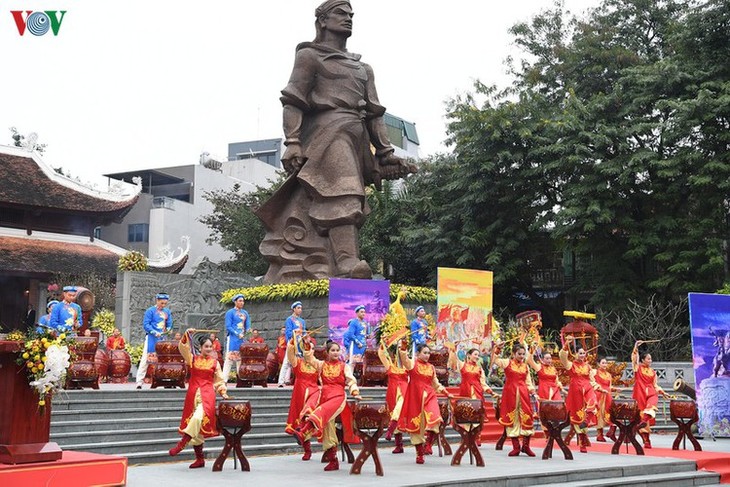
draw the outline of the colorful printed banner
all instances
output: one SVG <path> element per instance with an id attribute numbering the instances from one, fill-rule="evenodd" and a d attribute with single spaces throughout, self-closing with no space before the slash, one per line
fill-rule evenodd
<path id="1" fill-rule="evenodd" d="M 368 348 L 375 348 L 373 333 L 375 329 L 388 311 L 390 282 L 386 280 L 340 279 L 329 279 L 329 338 L 342 344 L 342 336 L 347 329 L 349 320 L 356 318 L 355 308 L 360 305 L 365 306 L 366 312 L 365 320 L 370 324 Z"/>
<path id="2" fill-rule="evenodd" d="M 462 359 L 467 349 L 474 348 L 483 349 L 491 340 L 491 333 L 493 302 L 493 273 L 489 271 L 447 268 L 438 268 L 437 286 L 438 292 L 438 308 L 436 336 L 436 347 L 440 348 L 446 342 L 451 342 L 456 345 L 457 353 Z"/>
<path id="3" fill-rule="evenodd" d="M 730 295 L 689 293 L 690 320 L 692 339 L 693 363 L 697 400 L 700 417 L 699 430 L 701 435 L 713 435 L 719 437 L 730 437 Z"/>

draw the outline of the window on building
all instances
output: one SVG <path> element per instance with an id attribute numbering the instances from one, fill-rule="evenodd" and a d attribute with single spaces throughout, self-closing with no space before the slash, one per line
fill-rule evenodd
<path id="1" fill-rule="evenodd" d="M 142 223 L 140 224 L 132 224 L 128 225 L 128 242 L 148 242 L 149 238 L 149 224 Z"/>
<path id="2" fill-rule="evenodd" d="M 278 167 L 277 150 L 265 150 L 263 151 L 252 151 L 241 153 L 236 154 L 237 160 L 257 159 L 275 167 Z"/>
<path id="3" fill-rule="evenodd" d="M 101 239 L 101 227 L 95 227 L 93 233 L 94 239 Z"/>

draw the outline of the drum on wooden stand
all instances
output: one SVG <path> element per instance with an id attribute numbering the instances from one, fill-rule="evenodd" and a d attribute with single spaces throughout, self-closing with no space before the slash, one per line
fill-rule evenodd
<path id="1" fill-rule="evenodd" d="M 71 363 L 67 371 L 65 389 L 80 389 L 84 387 L 89 387 L 95 389 L 99 389 L 98 378 L 99 376 L 95 364 L 95 358 L 98 342 L 97 338 L 91 337 L 77 337 L 72 347 L 73 351 L 76 355 L 75 359 Z"/>
<path id="2" fill-rule="evenodd" d="M 376 475 L 383 476 L 383 471 L 378 454 L 377 445 L 378 440 L 383 432 L 387 427 L 390 420 L 390 416 L 385 401 L 351 401 L 350 406 L 352 410 L 353 418 L 353 425 L 356 433 L 360 438 L 362 442 L 363 448 L 351 467 L 350 474 L 360 474 L 363 465 L 368 457 L 372 456 L 375 464 Z"/>
<path id="3" fill-rule="evenodd" d="M 241 437 L 251 429 L 251 421 L 252 409 L 249 401 L 239 400 L 224 400 L 219 403 L 217 413 L 217 424 L 225 439 L 225 446 L 214 463 L 212 471 L 221 471 L 224 463 L 231 450 L 234 450 L 234 469 L 236 469 L 236 459 L 240 461 L 242 471 L 250 471 L 250 466 L 241 446 Z"/>
<path id="4" fill-rule="evenodd" d="M 374 430 L 380 428 L 387 428 L 390 418 L 385 401 L 354 401 L 351 405 L 353 413 L 354 428 L 357 430 Z"/>
<path id="5" fill-rule="evenodd" d="M 696 418 L 698 416 L 698 412 L 696 402 L 692 400 L 672 399 L 670 402 L 670 414 L 673 418 L 689 420 Z"/>
<path id="6" fill-rule="evenodd" d="M 157 364 L 153 372 L 151 388 L 153 389 L 161 386 L 167 388 L 172 388 L 176 387 L 185 388 L 185 381 L 187 373 L 185 362 L 183 357 L 178 348 L 179 342 L 176 340 L 161 340 L 156 343 L 155 350 L 157 358 Z"/>
<path id="7" fill-rule="evenodd" d="M 388 378 L 387 369 L 382 363 L 378 355 L 378 350 L 367 349 L 363 356 L 363 371 L 361 381 L 361 386 L 386 386 Z"/>
<path id="8" fill-rule="evenodd" d="M 267 357 L 269 353 L 268 345 L 264 343 L 243 343 L 240 347 L 240 351 L 241 363 L 238 370 L 238 375 L 236 387 L 250 387 L 255 384 L 261 385 L 267 388 L 267 380 L 269 375 L 269 371 L 267 367 Z"/>
<path id="9" fill-rule="evenodd" d="M 455 401 L 453 407 L 453 422 L 456 424 L 472 424 L 483 423 L 484 419 L 484 407 L 482 399 L 466 399 L 462 398 Z"/>
<path id="10" fill-rule="evenodd" d="M 266 362 L 268 374 L 268 383 L 275 383 L 278 381 L 279 369 L 279 364 L 277 355 L 273 352 L 269 352 L 267 356 Z"/>
<path id="11" fill-rule="evenodd" d="M 448 387 L 448 379 L 449 375 L 448 368 L 448 361 L 449 353 L 446 347 L 438 350 L 432 350 L 428 362 L 434 366 L 436 374 L 438 380 L 444 387 Z"/>
<path id="12" fill-rule="evenodd" d="M 109 373 L 109 379 L 111 383 L 124 383 L 128 382 L 129 375 L 131 368 L 131 361 L 130 356 L 126 350 L 110 350 L 109 353 L 110 360 Z"/>
<path id="13" fill-rule="evenodd" d="M 612 448 L 611 454 L 618 454 L 623 443 L 630 443 L 633 445 L 637 455 L 644 455 L 643 448 L 636 439 L 636 428 L 640 421 L 640 414 L 637 401 L 632 399 L 614 399 L 610 408 L 610 414 L 611 422 L 616 425 L 620 433 L 618 438 Z"/>
<path id="14" fill-rule="evenodd" d="M 540 402 L 539 412 L 540 420 L 543 424 L 549 422 L 563 422 L 569 419 L 569 415 L 566 407 L 564 401 L 550 401 L 544 400 Z"/>
<path id="15" fill-rule="evenodd" d="M 566 460 L 573 460 L 572 453 L 565 443 L 562 437 L 562 431 L 565 427 L 570 425 L 570 421 L 569 414 L 565 405 L 564 401 L 553 401 L 543 400 L 539 402 L 539 413 L 540 421 L 544 428 L 547 439 L 546 446 L 543 450 L 542 460 L 552 458 L 553 444 L 556 442 L 561 449 Z"/>
<path id="16" fill-rule="evenodd" d="M 639 411 L 637 401 L 633 399 L 614 399 L 610 409 L 610 414 L 612 422 L 623 421 L 631 421 L 639 418 Z"/>
<path id="17" fill-rule="evenodd" d="M 95 369 L 96 367 L 99 382 L 105 382 L 108 380 L 110 361 L 109 354 L 105 351 L 97 348 L 94 359 Z"/>
<path id="18" fill-rule="evenodd" d="M 463 456 L 468 450 L 470 453 L 470 464 L 474 460 L 477 466 L 484 467 L 484 461 L 478 448 L 478 440 L 481 434 L 485 418 L 484 401 L 480 398 L 476 399 L 464 398 L 454 400 L 452 416 L 453 416 L 452 424 L 461 437 L 461 442 L 452 459 L 451 466 L 460 465 Z"/>
<path id="19" fill-rule="evenodd" d="M 217 416 L 219 427 L 231 429 L 244 429 L 244 433 L 250 431 L 251 427 L 251 408 L 250 401 L 240 400 L 225 400 L 219 402 Z"/>
<path id="20" fill-rule="evenodd" d="M 702 451 L 702 447 L 696 439 L 692 431 L 692 426 L 699 421 L 698 411 L 696 402 L 693 400 L 672 399 L 670 402 L 670 419 L 678 426 L 679 430 L 677 436 L 674 441 L 672 447 L 673 450 L 678 450 L 680 443 L 683 443 L 683 448 L 686 449 L 686 443 L 684 439 L 689 439 L 695 451 Z"/>

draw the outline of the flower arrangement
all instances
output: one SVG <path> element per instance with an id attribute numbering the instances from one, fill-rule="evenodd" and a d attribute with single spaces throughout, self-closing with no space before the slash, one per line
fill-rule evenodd
<path id="1" fill-rule="evenodd" d="M 112 335 L 115 328 L 115 317 L 114 312 L 107 309 L 101 309 L 95 313 L 93 318 L 91 322 L 91 328 L 97 329 L 101 331 L 104 335 L 108 337 Z"/>
<path id="2" fill-rule="evenodd" d="M 408 338 L 409 324 L 405 315 L 389 312 L 385 316 L 376 330 L 375 335 L 376 341 L 379 343 L 385 343 L 388 347 L 394 344 L 401 339 Z"/>
<path id="3" fill-rule="evenodd" d="M 57 336 L 49 331 L 43 333 L 31 335 L 24 345 L 17 360 L 18 365 L 24 365 L 28 376 L 30 386 L 35 389 L 39 397 L 38 405 L 41 411 L 45 406 L 47 397 L 60 389 L 64 382 L 68 368 L 72 359 L 69 347 L 72 341 L 63 333 Z"/>
<path id="4" fill-rule="evenodd" d="M 148 263 L 147 259 L 143 253 L 138 251 L 128 251 L 118 259 L 118 270 L 123 271 L 146 271 L 148 268 Z"/>
<path id="5" fill-rule="evenodd" d="M 25 338 L 25 334 L 21 331 L 17 329 L 15 329 L 8 333 L 6 339 L 10 341 L 24 341 L 26 337 Z"/>
<path id="6" fill-rule="evenodd" d="M 136 345 L 126 344 L 125 349 L 130 356 L 130 360 L 132 365 L 138 365 L 141 359 L 142 354 L 143 350 L 143 345 Z"/>
<path id="7" fill-rule="evenodd" d="M 248 302 L 264 302 L 308 298 L 317 298 L 329 296 L 329 280 L 324 278 L 319 280 L 308 280 L 285 284 L 274 284 L 243 288 L 228 289 L 222 293 L 221 303 L 229 303 L 231 298 L 238 293 L 244 294 Z M 395 299 L 400 291 L 405 290 L 411 301 L 422 303 L 436 303 L 436 290 L 432 288 L 416 286 L 405 286 L 398 284 L 390 283 L 390 298 Z"/>

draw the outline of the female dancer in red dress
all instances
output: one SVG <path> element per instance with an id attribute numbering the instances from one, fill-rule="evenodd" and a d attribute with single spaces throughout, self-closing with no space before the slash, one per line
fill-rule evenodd
<path id="1" fill-rule="evenodd" d="M 529 395 L 535 392 L 529 370 L 525 360 L 526 351 L 524 346 L 520 344 L 515 344 L 512 349 L 512 355 L 510 359 L 494 358 L 494 364 L 503 369 L 505 376 L 505 381 L 502 394 L 499 423 L 506 428 L 507 436 L 511 439 L 513 448 L 507 456 L 517 456 L 521 451 L 531 457 L 536 456 L 530 447 L 530 438 L 534 433 L 534 425 L 532 405 Z M 494 353 L 499 355 L 499 346 Z M 521 446 L 519 440 L 521 436 L 523 441 Z"/>
<path id="2" fill-rule="evenodd" d="M 570 378 L 570 384 L 565 404 L 570 416 L 571 428 L 565 440 L 568 445 L 573 435 L 577 432 L 580 452 L 585 453 L 590 445 L 587 434 L 587 429 L 596 424 L 596 414 L 597 402 L 595 390 L 598 387 L 592 379 L 591 374 L 592 368 L 586 361 L 586 354 L 585 348 L 578 346 L 574 362 L 569 360 L 569 347 L 576 339 L 572 336 L 568 336 L 559 354 L 560 359 Z"/>
<path id="3" fill-rule="evenodd" d="M 668 398 L 668 394 L 658 385 L 656 372 L 651 368 L 652 358 L 648 352 L 639 353 L 638 347 L 645 342 L 637 341 L 634 347 L 631 355 L 635 381 L 632 396 L 636 401 L 641 412 L 641 422 L 637 428 L 644 442 L 644 448 L 650 449 L 652 447 L 650 440 L 651 426 L 655 424 L 655 418 L 658 407 L 658 393 Z"/>
<path id="4" fill-rule="evenodd" d="M 339 465 L 336 453 L 338 442 L 336 434 L 335 420 L 346 406 L 346 399 L 345 388 L 347 387 L 354 398 L 359 399 L 360 397 L 358 388 L 350 366 L 341 361 L 341 352 L 339 344 L 329 340 L 326 345 L 327 361 L 320 361 L 314 357 L 314 351 L 311 345 L 307 340 L 304 344 L 304 360 L 318 371 L 322 385 L 321 395 L 317 406 L 311 410 L 305 410 L 302 415 L 306 417 L 302 422 L 301 428 L 294 431 L 298 441 L 302 444 L 309 440 L 312 434 L 316 434 L 321 440 L 325 451 L 325 459 L 329 461 L 323 470 L 328 471 L 339 470 Z"/>
<path id="5" fill-rule="evenodd" d="M 285 430 L 287 434 L 294 435 L 296 429 L 302 425 L 302 411 L 314 409 L 318 403 L 320 395 L 319 378 L 319 371 L 312 365 L 297 357 L 296 352 L 295 340 L 294 336 L 289 343 L 286 351 L 288 360 L 291 365 L 295 378 Z M 302 444 L 304 450 L 304 454 L 301 459 L 307 462 L 311 457 L 311 444 L 309 440 L 305 440 Z"/>
<path id="6" fill-rule="evenodd" d="M 386 394 L 386 404 L 390 413 L 390 422 L 385 437 L 389 442 L 395 431 L 395 447 L 392 453 L 397 454 L 404 452 L 403 445 L 403 434 L 399 431 L 396 432 L 399 418 L 401 413 L 408 384 L 408 374 L 405 368 L 397 366 L 394 362 L 384 343 L 381 343 L 378 352 L 379 358 L 387 370 L 388 382 Z"/>
<path id="7" fill-rule="evenodd" d="M 416 357 L 414 361 L 407 354 L 407 343 L 403 342 L 399 350 L 401 362 L 409 375 L 409 382 L 404 401 L 404 405 L 399 420 L 398 427 L 400 431 L 409 433 L 411 442 L 417 448 L 416 464 L 424 464 L 424 454 L 431 454 L 431 446 L 438 432 L 442 421 L 436 393 L 446 393 L 446 389 L 438 382 L 434 366 L 428 362 L 430 355 L 430 348 L 425 344 L 417 344 L 416 349 Z M 447 397 L 453 397 L 448 392 Z"/>
<path id="8" fill-rule="evenodd" d="M 555 401 L 560 401 L 562 398 L 563 386 L 560 382 L 556 369 L 552 364 L 552 355 L 548 352 L 544 352 L 538 363 L 534 358 L 534 351 L 531 349 L 528 353 L 526 359 L 527 363 L 537 374 L 538 380 L 537 395 L 540 400 Z"/>
<path id="9" fill-rule="evenodd" d="M 216 429 L 215 396 L 217 391 L 224 399 L 228 399 L 227 392 L 220 365 L 214 356 L 214 350 L 212 342 L 209 336 L 204 336 L 200 344 L 200 355 L 193 355 L 191 350 L 190 335 L 195 329 L 188 329 L 179 342 L 179 350 L 191 372 L 179 431 L 183 436 L 176 446 L 168 451 L 171 456 L 178 455 L 189 442 L 194 446 L 196 460 L 191 464 L 189 468 L 201 468 L 206 464 L 203 449 L 203 444 L 206 438 L 217 436 L 220 432 Z"/>
<path id="10" fill-rule="evenodd" d="M 596 442 L 606 442 L 603 431 L 606 426 L 610 426 L 606 435 L 615 442 L 616 440 L 615 434 L 616 426 L 610 420 L 610 409 L 613 402 L 611 392 L 618 390 L 612 384 L 612 376 L 608 369 L 608 363 L 605 357 L 598 357 L 598 368 L 593 370 L 593 376 L 594 380 L 599 387 L 596 392 L 597 398 L 597 431 Z"/>
<path id="11" fill-rule="evenodd" d="M 459 360 L 457 355 L 451 350 L 449 356 L 449 367 L 453 370 L 458 370 L 461 378 L 459 394 L 460 397 L 474 399 L 481 399 L 484 403 L 484 393 L 487 393 L 495 397 L 493 390 L 487 385 L 484 371 L 479 361 L 480 354 L 478 349 L 472 348 L 467 351 L 466 357 L 466 361 Z M 477 445 L 481 447 L 481 438 L 477 438 Z M 486 424 L 488 420 L 485 416 L 484 420 Z"/>

